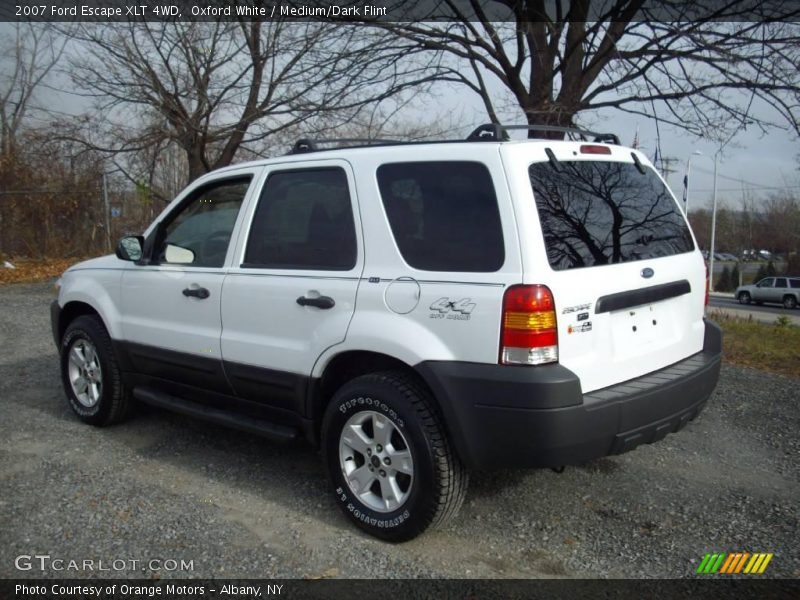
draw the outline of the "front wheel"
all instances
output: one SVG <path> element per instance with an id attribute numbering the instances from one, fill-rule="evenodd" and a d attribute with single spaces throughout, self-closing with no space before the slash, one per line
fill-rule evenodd
<path id="1" fill-rule="evenodd" d="M 110 337 L 101 319 L 94 315 L 85 315 L 77 318 L 68 325 L 61 341 L 60 353 L 62 381 L 71 408 L 80 419 L 90 424 L 100 426 L 108 425 L 122 420 L 129 414 L 132 402 L 128 391 L 122 380 L 121 373 L 112 346 Z"/>
<path id="2" fill-rule="evenodd" d="M 751 303 L 751 297 L 749 293 L 747 292 L 740 292 L 738 296 L 738 300 L 740 304 L 744 304 L 746 305 Z"/>
<path id="3" fill-rule="evenodd" d="M 347 517 L 363 530 L 381 539 L 396 542 L 412 539 L 430 527 L 442 525 L 456 514 L 462 503 L 467 489 L 468 475 L 449 443 L 429 393 L 411 377 L 401 372 L 386 372 L 361 376 L 344 385 L 333 397 L 324 415 L 322 444 L 324 460 L 338 503 Z"/>

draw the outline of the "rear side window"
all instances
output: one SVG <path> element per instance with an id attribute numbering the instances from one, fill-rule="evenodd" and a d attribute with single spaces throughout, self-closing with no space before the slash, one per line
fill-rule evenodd
<path id="1" fill-rule="evenodd" d="M 560 161 L 557 169 L 548 162 L 532 164 L 529 168 L 529 176 L 541 223 L 549 262 L 554 269 L 561 270 L 634 261 L 673 255 L 692 251 L 694 247 L 688 226 L 666 187 L 650 168 L 641 174 L 634 164 L 596 161 Z"/>
<path id="2" fill-rule="evenodd" d="M 790 282 L 790 286 L 795 289 L 800 288 L 800 279 L 791 279 Z"/>
<path id="3" fill-rule="evenodd" d="M 787 280 L 784 278 L 778 278 L 776 281 L 775 287 L 778 288 L 784 288 L 788 287 L 787 284 Z"/>
<path id="4" fill-rule="evenodd" d="M 341 168 L 320 168 L 272 173 L 265 184 L 253 220 L 245 254 L 244 268 L 261 268 L 347 271 L 356 265 L 357 248 L 355 228 L 346 174 Z"/>
<path id="5" fill-rule="evenodd" d="M 394 237 L 402 257 L 412 268 L 430 271 L 470 272 L 495 272 L 504 264 L 504 244 L 497 202 L 491 176 L 486 166 L 478 162 L 447 162 L 415 162 L 386 164 L 378 168 L 377 177 L 383 204 Z"/>

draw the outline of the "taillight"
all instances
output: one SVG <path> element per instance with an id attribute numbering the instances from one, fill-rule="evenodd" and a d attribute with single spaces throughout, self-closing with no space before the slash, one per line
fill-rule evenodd
<path id="1" fill-rule="evenodd" d="M 558 348 L 555 305 L 551 291 L 545 285 L 516 285 L 508 288 L 504 294 L 499 364 L 517 364 L 536 365 L 558 361 Z"/>
<path id="2" fill-rule="evenodd" d="M 706 275 L 705 280 L 705 300 L 704 302 L 707 307 L 709 303 L 709 289 L 710 283 L 709 272 L 708 263 L 705 266 L 705 271 Z"/>

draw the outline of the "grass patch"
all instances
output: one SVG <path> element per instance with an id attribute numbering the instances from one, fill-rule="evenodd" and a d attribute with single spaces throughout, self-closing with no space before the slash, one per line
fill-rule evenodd
<path id="1" fill-rule="evenodd" d="M 723 333 L 723 359 L 730 363 L 795 377 L 800 377 L 800 327 L 791 324 L 787 317 L 777 317 L 775 323 L 771 324 L 729 316 L 713 310 L 709 317 L 722 327 Z"/>
<path id="2" fill-rule="evenodd" d="M 57 259 L 9 259 L 9 262 L 13 264 L 15 268 L 7 268 L 3 267 L 3 260 L 0 260 L 0 285 L 14 283 L 26 283 L 46 281 L 59 277 L 67 268 L 84 259 L 72 258 L 59 258 Z"/>

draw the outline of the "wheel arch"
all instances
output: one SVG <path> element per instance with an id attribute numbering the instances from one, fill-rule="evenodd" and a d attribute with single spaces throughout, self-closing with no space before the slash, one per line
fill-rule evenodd
<path id="1" fill-rule="evenodd" d="M 441 406 L 431 387 L 419 371 L 407 363 L 390 355 L 368 350 L 347 350 L 332 357 L 323 368 L 321 376 L 312 380 L 307 400 L 307 413 L 312 421 L 311 441 L 318 446 L 321 436 L 321 423 L 326 407 L 337 390 L 349 381 L 363 375 L 384 371 L 398 371 L 411 376 L 429 393 L 436 409 L 441 416 Z M 447 424 L 442 418 L 442 423 L 447 431 Z"/>
<path id="2" fill-rule="evenodd" d="M 108 325 L 98 310 L 90 304 L 86 302 L 78 300 L 73 300 L 66 303 L 61 309 L 58 321 L 58 337 L 59 343 L 70 323 L 80 316 L 91 315 L 97 316 L 100 319 L 107 331 L 109 331 Z"/>

